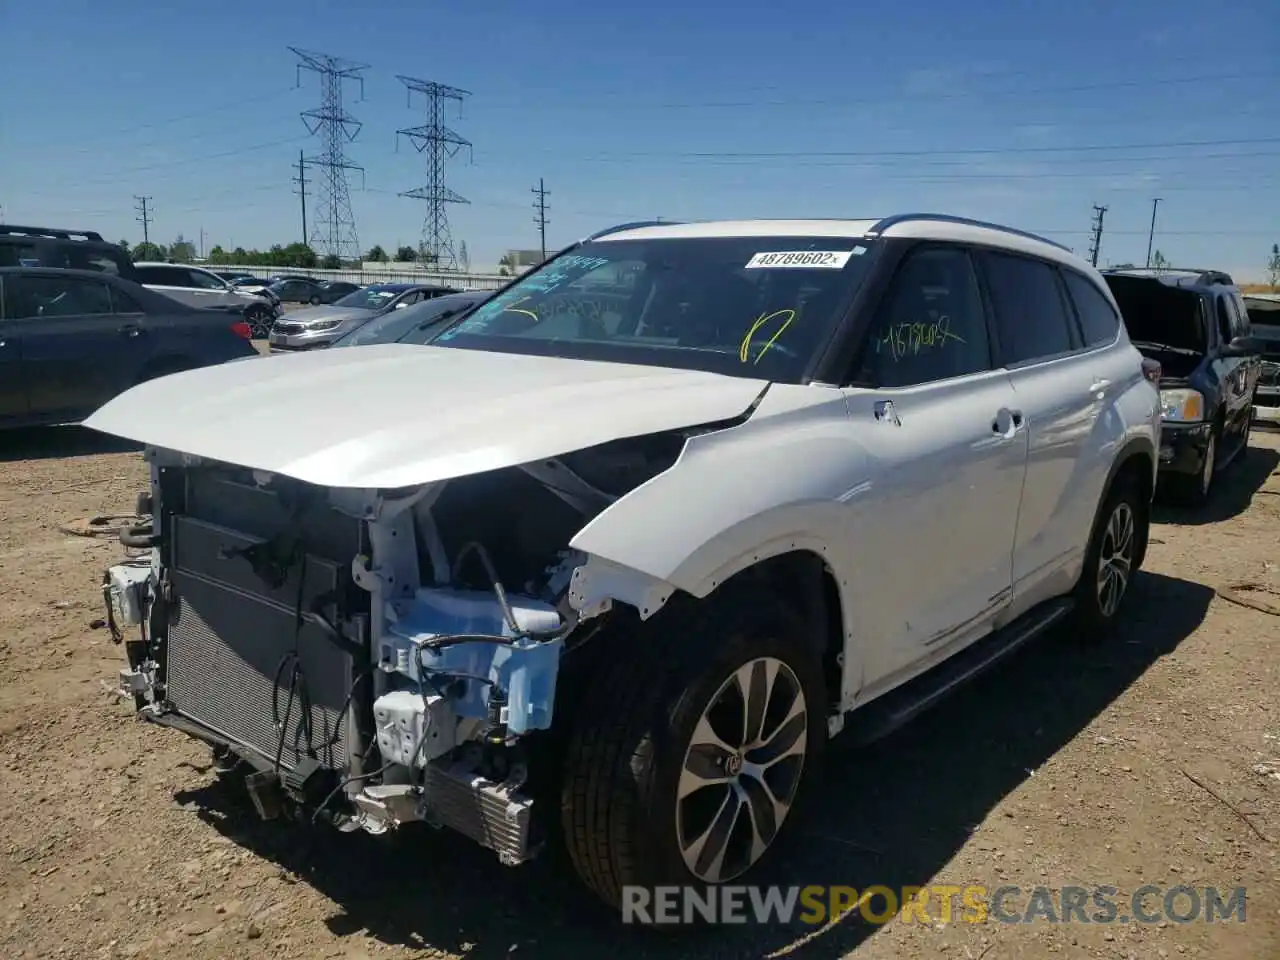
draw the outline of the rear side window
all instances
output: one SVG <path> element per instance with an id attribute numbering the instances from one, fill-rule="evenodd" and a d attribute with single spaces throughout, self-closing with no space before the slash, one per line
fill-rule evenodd
<path id="1" fill-rule="evenodd" d="M 176 287 L 186 287 L 190 286 L 189 272 L 183 269 L 165 266 L 149 266 L 145 267 L 136 267 L 136 278 L 138 283 Z"/>
<path id="2" fill-rule="evenodd" d="M 1111 343 L 1119 332 L 1120 320 L 1111 304 L 1094 283 L 1074 271 L 1064 270 L 1062 274 L 1079 318 L 1086 346 L 1095 346 Z"/>
<path id="3" fill-rule="evenodd" d="M 1073 349 L 1071 326 L 1054 268 L 1045 263 L 1027 258 L 989 252 L 983 257 L 994 309 L 999 339 L 1005 364 L 1012 364 L 1047 358 L 1067 353 Z"/>
<path id="4" fill-rule="evenodd" d="M 6 284 L 6 315 L 12 319 L 38 319 L 58 317 L 111 314 L 112 310 L 110 295 L 106 284 L 72 277 L 14 276 Z"/>

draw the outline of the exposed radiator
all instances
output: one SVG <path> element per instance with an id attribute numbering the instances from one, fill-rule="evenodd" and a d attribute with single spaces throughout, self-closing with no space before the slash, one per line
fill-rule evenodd
<path id="1" fill-rule="evenodd" d="M 310 702 L 310 744 L 322 766 L 345 767 L 349 752 L 351 711 L 343 711 L 356 670 L 351 655 L 334 644 L 319 627 L 307 623 L 296 630 L 295 607 L 298 596 L 298 569 L 280 589 L 272 589 L 258 578 L 244 558 L 226 556 L 224 551 L 246 547 L 260 539 L 188 516 L 172 517 L 170 574 L 177 606 L 169 624 L 166 663 L 166 698 L 173 710 L 274 762 L 281 734 L 273 721 L 273 696 L 282 720 L 288 703 L 292 663 L 284 663 L 278 690 L 274 681 L 285 657 L 295 650 L 305 683 L 297 686 L 280 765 L 291 770 L 308 751 L 308 741 L 300 729 L 303 693 Z M 340 585 L 341 568 L 333 561 L 307 554 L 303 605 Z"/>

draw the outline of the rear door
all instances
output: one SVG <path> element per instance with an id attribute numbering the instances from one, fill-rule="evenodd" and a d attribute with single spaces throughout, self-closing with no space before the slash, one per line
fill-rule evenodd
<path id="1" fill-rule="evenodd" d="M 1098 496 L 1109 465 L 1106 445 L 1097 434 L 1099 421 L 1124 386 L 1106 360 L 1106 349 L 1085 344 L 1056 264 L 1033 257 L 1004 251 L 986 251 L 981 257 L 984 278 L 995 316 L 1000 359 L 1008 373 L 1015 393 L 1014 407 L 1025 419 L 1028 438 L 1027 464 L 1013 553 L 1014 615 L 1071 588 L 1075 580 L 1073 564 L 1081 559 L 1091 530 Z"/>
<path id="2" fill-rule="evenodd" d="M 80 418 L 122 390 L 128 378 L 139 368 L 148 349 L 140 318 L 116 316 L 108 283 L 66 275 L 47 274 L 11 277 L 5 285 L 10 294 L 5 298 L 21 328 L 22 362 L 30 413 Z"/>
<path id="3" fill-rule="evenodd" d="M 207 306 L 209 303 L 203 301 L 199 291 L 192 286 L 190 272 L 181 266 L 173 265 L 150 265 L 134 267 L 138 282 L 154 291 L 191 306 Z"/>

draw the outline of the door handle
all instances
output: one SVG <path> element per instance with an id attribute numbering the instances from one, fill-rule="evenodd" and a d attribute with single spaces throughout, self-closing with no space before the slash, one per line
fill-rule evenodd
<path id="1" fill-rule="evenodd" d="M 1095 381 L 1090 388 L 1090 392 L 1096 395 L 1098 399 L 1103 399 L 1106 391 L 1111 385 L 1111 380 L 1102 378 Z"/>
<path id="2" fill-rule="evenodd" d="M 142 331 L 141 328 L 135 325 L 123 325 L 117 328 L 119 333 L 129 337 L 136 337 L 140 335 Z"/>
<path id="3" fill-rule="evenodd" d="M 1011 439 L 1023 428 L 1025 421 L 1022 411 L 1002 408 L 997 413 L 991 424 L 992 432 L 1006 439 Z"/>

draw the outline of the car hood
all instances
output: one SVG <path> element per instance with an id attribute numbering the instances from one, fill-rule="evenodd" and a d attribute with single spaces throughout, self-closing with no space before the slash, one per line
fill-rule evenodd
<path id="1" fill-rule="evenodd" d="M 319 322 L 335 320 L 347 320 L 359 317 L 367 317 L 372 315 L 374 311 L 362 308 L 342 307 L 331 305 L 321 305 L 288 312 L 281 318 L 287 322 L 308 325 Z"/>
<path id="2" fill-rule="evenodd" d="M 283 475 L 323 486 L 374 488 L 406 487 L 543 459 L 613 440 L 729 419 L 746 413 L 767 385 L 767 381 L 684 370 L 402 344 L 378 344 L 350 350 L 328 350 L 265 357 L 252 364 L 221 364 L 145 381 L 108 402 L 85 421 L 86 427 L 139 443 Z M 279 411 L 279 416 L 247 430 L 245 410 Z"/>

